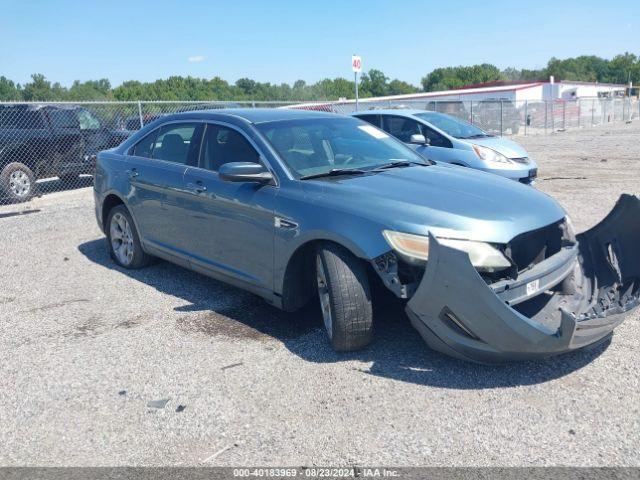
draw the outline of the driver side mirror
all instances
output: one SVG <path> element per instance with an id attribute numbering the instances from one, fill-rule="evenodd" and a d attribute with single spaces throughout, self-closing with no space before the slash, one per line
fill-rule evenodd
<path id="1" fill-rule="evenodd" d="M 420 134 L 412 134 L 410 138 L 410 139 L 409 143 L 414 144 L 426 146 L 430 146 L 430 141 L 424 135 Z"/>
<path id="2" fill-rule="evenodd" d="M 272 174 L 264 168 L 264 166 L 260 164 L 251 162 L 230 162 L 220 166 L 218 173 L 220 179 L 225 181 L 234 182 L 244 182 L 264 184 L 270 184 L 274 182 L 274 178 Z"/>

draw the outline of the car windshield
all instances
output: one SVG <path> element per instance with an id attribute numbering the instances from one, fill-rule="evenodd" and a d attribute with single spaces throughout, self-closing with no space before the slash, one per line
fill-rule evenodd
<path id="1" fill-rule="evenodd" d="M 429 162 L 389 135 L 367 123 L 354 118 L 316 118 L 259 123 L 257 127 L 268 140 L 282 159 L 297 177 L 320 176 L 345 169 L 367 171 L 392 164 L 401 165 L 407 162 L 425 165 Z"/>
<path id="2" fill-rule="evenodd" d="M 435 112 L 425 112 L 415 114 L 415 116 L 427 122 L 444 132 L 456 138 L 463 139 L 490 137 L 491 135 L 478 128 L 473 125 L 451 116 Z"/>

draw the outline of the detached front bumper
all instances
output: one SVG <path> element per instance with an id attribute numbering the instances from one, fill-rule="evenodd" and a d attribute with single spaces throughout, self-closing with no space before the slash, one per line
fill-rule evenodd
<path id="1" fill-rule="evenodd" d="M 555 355 L 598 344 L 609 338 L 614 328 L 622 322 L 626 313 L 640 305 L 640 199 L 630 195 L 622 195 L 614 208 L 598 225 L 579 235 L 577 251 L 563 253 L 564 257 L 559 257 L 526 274 L 526 278 L 517 279 L 505 290 L 504 285 L 488 285 L 471 264 L 467 254 L 440 244 L 434 236 L 430 238 L 429 260 L 421 282 L 405 307 L 413 325 L 432 348 L 455 357 L 482 363 L 502 363 L 507 361 L 532 359 Z"/>

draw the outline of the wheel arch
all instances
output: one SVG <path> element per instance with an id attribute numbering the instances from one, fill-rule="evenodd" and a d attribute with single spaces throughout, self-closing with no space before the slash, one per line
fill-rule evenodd
<path id="1" fill-rule="evenodd" d="M 369 260 L 368 256 L 360 249 L 347 239 L 326 235 L 309 238 L 297 245 L 287 259 L 279 284 L 281 295 L 282 309 L 286 311 L 295 311 L 307 304 L 315 293 L 315 256 L 318 245 L 325 243 L 333 243 L 345 249 L 355 257 L 365 262 Z"/>
<path id="2" fill-rule="evenodd" d="M 0 151 L 0 170 L 11 163 L 20 163 L 27 166 L 33 171 L 34 175 L 38 176 L 38 154 L 34 146 L 27 143 L 16 144 L 10 145 Z"/>
<path id="3" fill-rule="evenodd" d="M 119 205 L 124 205 L 132 216 L 131 211 L 128 207 L 123 199 L 118 195 L 112 192 L 106 195 L 102 203 L 101 210 L 101 220 L 103 231 L 106 231 L 106 224 L 109 213 L 113 208 Z"/>

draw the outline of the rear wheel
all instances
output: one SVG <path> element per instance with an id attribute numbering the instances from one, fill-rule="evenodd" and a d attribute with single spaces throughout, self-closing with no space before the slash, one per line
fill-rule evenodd
<path id="1" fill-rule="evenodd" d="M 23 164 L 18 162 L 13 162 L 5 166 L 0 173 L 0 189 L 5 197 L 14 202 L 24 202 L 29 200 L 34 195 L 36 186 L 34 174 L 30 168 Z"/>
<path id="2" fill-rule="evenodd" d="M 373 332 L 372 307 L 370 289 L 365 264 L 341 246 L 331 243 L 324 243 L 318 248 L 316 260 L 317 287 L 325 328 L 335 351 L 352 351 L 362 348 L 371 342 Z"/>
<path id="3" fill-rule="evenodd" d="M 106 229 L 109 251 L 112 258 L 117 264 L 125 268 L 132 269 L 141 268 L 148 265 L 153 258 L 143 251 L 137 230 L 129 213 L 125 206 L 119 204 L 109 212 Z"/>

